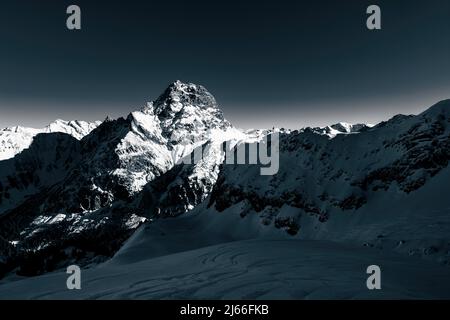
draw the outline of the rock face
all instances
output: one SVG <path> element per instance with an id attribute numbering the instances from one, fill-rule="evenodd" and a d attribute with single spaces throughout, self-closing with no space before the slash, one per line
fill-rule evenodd
<path id="1" fill-rule="evenodd" d="M 347 214 L 349 225 L 358 219 L 357 215 L 380 201 L 382 196 L 397 197 L 401 204 L 408 195 L 427 186 L 435 176 L 446 170 L 450 156 L 450 102 L 445 100 L 418 116 L 397 116 L 376 126 L 339 124 L 323 128 L 307 128 L 299 130 L 256 130 L 243 132 L 233 127 L 224 117 L 213 96 L 203 86 L 177 81 L 169 86 L 159 98 L 124 118 L 106 120 L 84 136 L 59 132 L 33 135 L 31 145 L 11 159 L 0 161 L 0 274 L 13 270 L 22 275 L 36 275 L 73 263 L 84 265 L 102 261 L 113 255 L 143 222 L 165 218 L 174 218 L 190 211 L 223 214 L 236 211 L 241 218 L 258 217 L 257 223 L 289 237 L 308 234 L 312 237 L 326 230 L 335 230 L 333 219 Z M 224 141 L 232 146 L 247 144 L 263 144 L 261 139 L 275 131 L 279 134 L 279 172 L 271 176 L 260 176 L 260 165 L 224 164 Z M 307 231 L 303 217 L 308 217 L 314 226 Z M 200 152 L 202 158 L 190 162 Z"/>

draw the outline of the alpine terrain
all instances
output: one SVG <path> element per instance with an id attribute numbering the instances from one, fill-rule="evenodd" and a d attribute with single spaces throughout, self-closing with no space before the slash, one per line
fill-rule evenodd
<path id="1" fill-rule="evenodd" d="M 203 86 L 175 81 L 155 100 L 121 118 L 92 123 L 59 120 L 41 130 L 14 127 L 0 131 L 0 275 L 0 298 L 248 298 L 450 298 L 450 198 L 445 195 L 450 188 L 450 100 L 441 101 L 418 115 L 399 115 L 375 125 L 339 123 L 322 128 L 240 130 L 227 121 L 213 96 Z M 234 152 L 265 149 L 277 145 L 270 153 L 279 163 L 274 175 L 262 175 L 263 161 L 240 163 L 228 161 Z M 83 268 L 82 290 L 67 290 L 65 268 L 73 263 Z M 366 267 L 378 264 L 382 272 L 382 290 L 368 290 Z"/>

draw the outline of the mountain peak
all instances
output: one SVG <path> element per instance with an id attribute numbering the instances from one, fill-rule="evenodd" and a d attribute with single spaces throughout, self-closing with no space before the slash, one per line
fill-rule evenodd
<path id="1" fill-rule="evenodd" d="M 348 133 L 352 132 L 352 127 L 353 125 L 349 123 L 345 122 L 341 122 L 334 124 L 330 126 L 331 128 L 336 130 L 342 133 Z"/>
<path id="2" fill-rule="evenodd" d="M 369 124 L 360 123 L 352 124 L 345 122 L 340 122 L 330 126 L 332 132 L 334 129 L 338 133 L 357 133 L 368 129 L 373 126 Z"/>
<path id="3" fill-rule="evenodd" d="M 212 108 L 217 109 L 218 107 L 216 100 L 203 86 L 190 83 L 185 83 L 178 80 L 169 85 L 165 91 L 153 103 L 154 114 L 166 116 L 165 115 L 178 112 L 186 106 L 193 106 L 197 108 L 204 109 Z"/>
<path id="4" fill-rule="evenodd" d="M 198 91 L 199 92 L 203 92 L 207 91 L 203 86 L 199 85 L 189 82 L 185 82 L 178 80 L 175 81 L 169 84 L 168 89 L 172 91 L 172 92 L 193 93 Z"/>
<path id="5" fill-rule="evenodd" d="M 450 99 L 446 99 L 438 102 L 420 114 L 423 115 L 429 115 L 431 116 L 439 114 L 450 114 Z"/>

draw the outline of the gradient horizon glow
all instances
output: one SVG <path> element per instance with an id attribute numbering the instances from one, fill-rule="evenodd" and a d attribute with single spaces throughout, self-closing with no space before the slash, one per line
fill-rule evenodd
<path id="1" fill-rule="evenodd" d="M 330 0 L 308 1 L 241 1 L 213 2 L 204 0 L 184 2 L 180 0 L 155 2 L 151 1 L 46 1 L 42 3 L 30 0 L 16 1 L 2 1 L 0 13 L 0 128 L 15 125 L 42 127 L 56 119 L 102 120 L 108 115 L 112 117 L 124 116 L 158 96 L 171 81 L 179 80 L 203 85 L 215 96 L 227 119 L 238 127 L 244 128 L 321 126 L 341 121 L 377 123 L 399 113 L 418 113 L 440 100 L 450 98 L 450 2 L 443 0 L 421 1 L 336 1 Z M 71 4 L 80 5 L 82 13 L 82 31 L 70 31 L 65 27 L 66 7 Z M 375 2 L 382 9 L 382 31 L 369 31 L 366 27 L 366 7 Z"/>

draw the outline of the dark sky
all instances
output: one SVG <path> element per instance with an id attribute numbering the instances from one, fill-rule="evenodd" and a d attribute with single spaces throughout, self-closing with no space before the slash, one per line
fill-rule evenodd
<path id="1" fill-rule="evenodd" d="M 55 119 L 103 120 L 106 115 L 121 116 L 156 98 L 169 83 L 177 79 L 204 85 L 217 99 L 226 117 L 241 128 L 282 126 L 296 128 L 308 125 L 323 125 L 339 121 L 376 123 L 398 113 L 418 113 L 438 100 L 450 97 L 450 0 L 403 1 L 327 0 L 293 1 L 240 0 L 214 1 L 210 0 L 116 1 L 47 0 L 43 1 L 2 0 L 0 6 L 0 127 L 13 125 L 42 126 Z M 71 4 L 80 5 L 82 12 L 82 31 L 69 31 L 66 27 L 66 7 Z M 377 3 L 382 9 L 382 31 L 369 31 L 366 27 L 366 7 Z"/>

